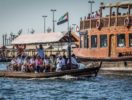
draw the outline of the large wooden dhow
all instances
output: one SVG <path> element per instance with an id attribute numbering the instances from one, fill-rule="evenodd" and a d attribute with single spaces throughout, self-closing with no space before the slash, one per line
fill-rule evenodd
<path id="1" fill-rule="evenodd" d="M 99 11 L 100 11 L 100 17 L 87 19 L 86 20 L 86 16 L 84 20 L 81 19 L 80 22 L 80 48 L 76 48 L 72 51 L 81 59 L 82 62 L 87 64 L 88 63 L 92 60 L 93 61 L 98 60 L 103 61 L 102 66 L 103 67 L 108 68 L 113 67 L 126 67 L 124 68 L 132 67 L 132 10 L 132 1 L 130 0 L 129 1 L 125 1 L 114 3 L 106 4 L 106 5 L 102 3 L 101 4 Z M 105 16 L 103 16 L 103 10 L 105 10 L 105 9 L 109 10 L 109 14 Z"/>

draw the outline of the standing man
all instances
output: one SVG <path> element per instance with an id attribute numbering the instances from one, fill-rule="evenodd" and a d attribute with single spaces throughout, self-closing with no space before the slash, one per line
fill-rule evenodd
<path id="1" fill-rule="evenodd" d="M 37 53 L 37 55 L 41 57 L 41 59 L 44 59 L 45 57 L 45 53 L 42 45 L 40 44 L 38 49 L 36 45 Z"/>
<path id="2" fill-rule="evenodd" d="M 21 55 L 20 56 L 23 54 L 26 47 L 25 43 L 24 45 L 15 45 L 15 46 L 17 50 L 17 55 Z"/>

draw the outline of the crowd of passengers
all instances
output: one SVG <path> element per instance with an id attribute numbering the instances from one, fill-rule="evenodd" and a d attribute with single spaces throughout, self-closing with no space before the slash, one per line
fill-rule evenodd
<path id="1" fill-rule="evenodd" d="M 87 17 L 87 18 L 85 16 L 85 19 L 89 19 L 93 19 L 100 18 L 100 12 L 99 11 L 95 11 L 95 12 L 90 13 L 92 14 L 89 13 Z M 114 10 L 111 15 L 114 16 L 116 16 L 116 12 Z M 129 13 L 123 13 L 123 15 L 127 15 Z M 119 17 L 121 14 L 119 11 L 118 13 Z M 109 15 L 106 15 L 107 18 Z"/>
<path id="2" fill-rule="evenodd" d="M 89 13 L 87 17 L 87 19 L 92 19 L 101 17 L 100 16 L 99 11 L 94 11 L 96 12 L 92 12 L 92 14 Z M 85 17 L 85 19 L 86 19 L 86 18 Z"/>
<path id="3" fill-rule="evenodd" d="M 69 61 L 67 57 L 64 55 L 62 56 L 58 54 L 57 55 L 53 55 L 49 56 L 49 57 L 45 55 L 45 58 L 41 58 L 39 55 L 33 56 L 31 57 L 24 54 L 22 55 L 18 55 L 17 57 L 13 57 L 13 60 L 12 58 L 11 62 L 8 67 L 8 70 L 16 71 L 29 72 L 33 72 L 37 73 L 42 72 L 51 72 L 55 71 L 58 72 L 64 70 L 71 69 L 71 66 L 67 66 L 69 65 Z M 71 57 L 72 69 L 76 69 L 79 68 L 79 63 L 78 63 L 76 58 L 74 54 L 73 53 Z"/>

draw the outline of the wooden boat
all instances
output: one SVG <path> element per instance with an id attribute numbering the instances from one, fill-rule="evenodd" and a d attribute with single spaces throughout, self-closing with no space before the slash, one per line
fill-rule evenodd
<path id="1" fill-rule="evenodd" d="M 101 64 L 100 62 L 100 65 L 95 66 L 88 68 L 80 69 L 76 69 L 66 70 L 59 72 L 51 72 L 37 73 L 31 73 L 16 71 L 0 71 L 0 77 L 4 77 L 15 78 L 47 78 L 54 77 L 58 77 L 66 75 L 77 76 L 75 77 L 82 76 L 89 76 L 87 77 L 93 76 L 97 76 L 97 74 L 100 68 Z"/>
<path id="2" fill-rule="evenodd" d="M 131 14 L 132 6 L 132 1 L 122 1 L 122 2 L 107 4 L 106 5 L 102 3 L 101 3 L 99 11 L 100 11 L 100 16 L 96 18 L 86 19 L 86 16 L 84 20 L 81 19 L 80 22 L 80 47 L 73 50 L 74 54 L 76 54 L 77 58 L 78 56 L 82 62 L 83 63 L 89 63 L 89 61 L 91 61 L 98 60 L 103 61 L 102 67 L 118 67 L 122 66 L 127 67 L 131 67 L 132 65 L 132 12 Z M 108 16 L 103 16 L 103 10 L 105 10 L 105 8 L 109 9 L 109 13 L 110 12 Z M 124 12 L 124 14 L 120 14 L 119 9 L 126 9 L 127 12 Z M 116 9 L 115 16 L 113 13 L 112 15 L 113 9 L 114 8 Z M 105 66 L 104 64 L 105 62 Z"/>
<path id="3" fill-rule="evenodd" d="M 101 64 L 94 65 L 90 67 L 82 69 L 76 69 L 64 70 L 60 72 L 52 72 L 36 73 L 19 72 L 11 71 L 0 71 L 0 77 L 4 77 L 21 78 L 45 78 L 54 77 L 58 77 L 66 75 L 77 76 L 77 77 L 80 76 L 97 76 L 97 74 L 101 66 L 102 62 L 99 63 Z M 68 30 L 68 32 L 64 34 L 60 33 L 61 32 L 57 33 L 40 34 L 33 34 L 27 35 L 27 34 L 25 35 L 23 34 L 14 39 L 12 42 L 13 45 L 19 45 L 24 44 L 26 45 L 37 44 L 58 43 L 62 43 L 62 42 L 71 44 L 71 42 L 78 42 L 78 38 L 77 40 L 72 34 L 71 31 Z M 71 65 L 71 48 L 70 46 L 72 45 L 69 45 L 68 52 L 69 65 Z M 72 67 L 67 67 L 70 68 Z"/>

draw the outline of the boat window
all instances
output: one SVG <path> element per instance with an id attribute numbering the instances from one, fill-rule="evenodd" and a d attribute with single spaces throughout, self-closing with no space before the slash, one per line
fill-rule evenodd
<path id="1" fill-rule="evenodd" d="M 97 46 L 97 35 L 92 35 L 91 38 L 91 48 L 96 48 Z"/>
<path id="2" fill-rule="evenodd" d="M 84 36 L 84 48 L 88 48 L 89 47 L 88 44 L 88 35 L 86 33 Z"/>
<path id="3" fill-rule="evenodd" d="M 100 35 L 100 47 L 107 47 L 107 35 Z"/>
<path id="4" fill-rule="evenodd" d="M 118 34 L 117 37 L 117 46 L 120 47 L 125 47 L 125 43 L 126 45 L 125 40 L 125 34 Z"/>
<path id="5" fill-rule="evenodd" d="M 132 47 L 132 33 L 130 34 L 129 35 L 129 46 Z"/>

